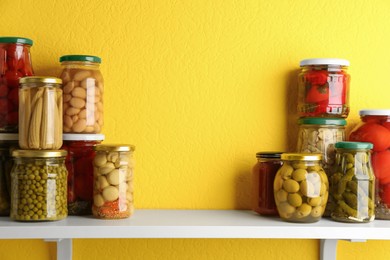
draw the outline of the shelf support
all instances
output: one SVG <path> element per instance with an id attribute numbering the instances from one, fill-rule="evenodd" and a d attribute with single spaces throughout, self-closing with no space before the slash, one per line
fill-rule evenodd
<path id="1" fill-rule="evenodd" d="M 56 242 L 57 246 L 57 260 L 72 260 L 72 239 L 68 238 L 66 239 L 45 239 L 46 242 Z"/>
<path id="2" fill-rule="evenodd" d="M 320 244 L 320 260 L 336 260 L 337 258 L 337 244 L 339 240 L 337 239 L 321 239 Z M 362 239 L 349 239 L 345 241 L 356 242 L 366 242 L 366 240 Z"/>

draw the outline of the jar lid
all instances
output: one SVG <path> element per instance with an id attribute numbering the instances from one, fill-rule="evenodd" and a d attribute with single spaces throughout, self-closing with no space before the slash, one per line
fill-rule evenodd
<path id="1" fill-rule="evenodd" d="M 0 43 L 17 43 L 22 44 L 33 45 L 33 41 L 30 39 L 22 37 L 0 37 Z"/>
<path id="2" fill-rule="evenodd" d="M 30 77 L 26 77 L 20 78 L 19 83 L 21 84 L 36 83 L 40 83 L 57 84 L 62 84 L 62 80 L 59 78 L 47 76 L 28 76 Z"/>
<path id="3" fill-rule="evenodd" d="M 349 66 L 350 64 L 350 62 L 348 60 L 335 58 L 315 58 L 311 59 L 305 59 L 300 61 L 300 67 L 312 65 L 332 65 L 345 66 Z"/>
<path id="4" fill-rule="evenodd" d="M 105 139 L 105 135 L 103 134 L 63 134 L 63 140 L 66 141 L 102 141 Z"/>
<path id="5" fill-rule="evenodd" d="M 64 157 L 67 155 L 67 151 L 65 150 L 13 150 L 12 152 L 12 156 L 15 157 L 39 157 L 43 158 L 56 157 Z"/>
<path id="6" fill-rule="evenodd" d="M 371 149 L 373 148 L 373 144 L 368 142 L 354 142 L 347 141 L 343 142 L 338 142 L 335 144 L 335 148 L 348 149 Z"/>
<path id="7" fill-rule="evenodd" d="M 115 145 L 117 144 L 99 144 L 94 147 L 95 151 L 129 151 L 133 151 L 135 150 L 135 146 L 131 145 L 121 144 Z"/>
<path id="8" fill-rule="evenodd" d="M 366 109 L 364 110 L 360 110 L 359 113 L 360 116 L 372 115 L 375 116 L 386 116 L 390 115 L 390 108 L 389 110 L 383 109 Z"/>
<path id="9" fill-rule="evenodd" d="M 287 160 L 291 161 L 295 160 L 312 161 L 318 161 L 322 160 L 322 154 L 301 153 L 284 153 L 281 155 L 281 159 L 283 160 Z"/>
<path id="10" fill-rule="evenodd" d="M 268 158 L 273 159 L 271 158 L 279 159 L 281 158 L 281 154 L 284 152 L 274 152 L 270 151 L 272 152 L 260 152 L 256 153 L 256 158 Z"/>
<path id="11" fill-rule="evenodd" d="M 97 56 L 87 55 L 65 55 L 60 57 L 60 62 L 71 61 L 84 61 L 97 63 L 101 63 L 101 58 Z"/>
<path id="12" fill-rule="evenodd" d="M 0 133 L 0 141 L 18 141 L 19 139 L 19 138 L 18 134 L 12 133 Z"/>
<path id="13" fill-rule="evenodd" d="M 337 118 L 302 118 L 298 120 L 298 124 L 302 124 L 319 125 L 334 125 L 345 126 L 347 123 L 345 119 Z"/>

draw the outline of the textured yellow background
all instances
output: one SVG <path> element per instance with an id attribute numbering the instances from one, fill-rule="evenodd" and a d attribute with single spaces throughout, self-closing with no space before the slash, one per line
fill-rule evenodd
<path id="1" fill-rule="evenodd" d="M 295 101 L 296 77 L 299 61 L 304 58 L 317 57 L 336 57 L 349 59 L 351 63 L 351 114 L 348 120 L 350 128 L 358 120 L 357 111 L 363 108 L 389 107 L 390 27 L 390 2 L 386 0 L 313 1 L 217 0 L 110 0 L 67 1 L 51 0 L 30 1 L 24 0 L 1 0 L 0 35 L 24 36 L 35 40 L 31 51 L 36 75 L 59 75 L 59 56 L 66 54 L 87 53 L 101 56 L 103 60 L 101 69 L 106 81 L 105 104 L 105 132 L 107 142 L 128 143 L 136 145 L 137 170 L 136 174 L 136 208 L 249 209 L 250 170 L 255 162 L 255 152 L 263 150 L 293 150 L 296 131 Z M 74 259 L 301 259 L 318 259 L 319 243 L 315 240 L 291 240 L 145 239 L 141 240 L 123 239 L 74 240 Z M 55 255 L 55 247 L 38 240 L 1 240 L 0 245 L 0 259 L 49 259 Z M 390 242 L 370 241 L 366 243 L 339 242 L 338 259 L 390 259 Z"/>

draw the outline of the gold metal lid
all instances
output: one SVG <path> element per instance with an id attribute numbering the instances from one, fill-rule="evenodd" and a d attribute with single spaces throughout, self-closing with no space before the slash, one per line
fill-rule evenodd
<path id="1" fill-rule="evenodd" d="M 313 161 L 317 161 L 322 160 L 322 154 L 318 154 L 302 153 L 284 153 L 281 155 L 281 159 L 284 160 L 292 161 L 294 160 Z"/>
<path id="2" fill-rule="evenodd" d="M 12 156 L 15 157 L 36 157 L 40 158 L 59 157 L 64 157 L 67 155 L 67 151 L 65 150 L 13 150 L 12 152 Z"/>
<path id="3" fill-rule="evenodd" d="M 94 147 L 95 151 L 120 151 L 118 152 L 124 151 L 122 152 L 129 151 L 133 151 L 135 150 L 135 146 L 131 145 L 121 144 L 99 144 Z"/>
<path id="4" fill-rule="evenodd" d="M 20 84 L 37 83 L 55 84 L 62 84 L 62 79 L 54 77 L 44 76 L 28 76 L 30 77 L 26 77 L 20 78 L 19 82 Z"/>

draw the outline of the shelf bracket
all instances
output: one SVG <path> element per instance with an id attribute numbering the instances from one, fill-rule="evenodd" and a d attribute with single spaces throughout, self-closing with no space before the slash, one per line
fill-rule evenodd
<path id="1" fill-rule="evenodd" d="M 66 239 L 46 239 L 43 241 L 50 242 L 56 242 L 57 246 L 57 260 L 72 260 L 72 239 L 68 238 Z"/>
<path id="2" fill-rule="evenodd" d="M 337 258 L 337 244 L 339 240 L 337 239 L 321 239 L 320 244 L 320 260 L 336 260 Z M 362 239 L 349 239 L 345 241 L 356 242 L 366 242 L 366 240 Z"/>

